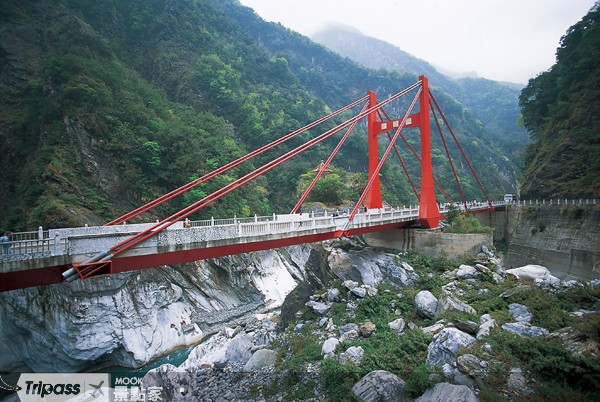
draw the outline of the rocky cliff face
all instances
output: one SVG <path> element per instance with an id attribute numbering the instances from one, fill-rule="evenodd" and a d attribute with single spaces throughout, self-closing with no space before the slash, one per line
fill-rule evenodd
<path id="1" fill-rule="evenodd" d="M 550 269 L 554 275 L 563 278 L 574 277 L 589 280 L 600 277 L 600 253 L 598 249 L 598 239 L 600 239 L 600 207 L 596 205 L 546 205 L 540 206 L 532 205 L 526 206 L 509 208 L 507 220 L 506 235 L 509 246 L 507 258 L 507 266 L 518 266 L 528 264 L 535 264 L 542 265 Z"/>
<path id="2" fill-rule="evenodd" d="M 79 371 L 102 365 L 117 365 L 127 367 L 138 367 L 176 348 L 197 343 L 207 335 L 252 313 L 280 306 L 286 296 L 305 276 L 305 264 L 311 253 L 318 249 L 320 245 L 303 245 L 283 249 L 266 251 L 149 270 L 57 285 L 11 291 L 0 294 L 0 371 L 27 371 L 42 372 Z"/>

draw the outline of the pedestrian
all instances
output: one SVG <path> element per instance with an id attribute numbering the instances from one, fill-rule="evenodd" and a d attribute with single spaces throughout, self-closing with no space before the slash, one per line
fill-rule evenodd
<path id="1" fill-rule="evenodd" d="M 12 252 L 10 244 L 10 238 L 12 234 L 10 231 L 8 231 L 4 233 L 4 234 L 0 239 L 0 243 L 2 243 L 2 248 L 3 254 L 12 254 Z"/>

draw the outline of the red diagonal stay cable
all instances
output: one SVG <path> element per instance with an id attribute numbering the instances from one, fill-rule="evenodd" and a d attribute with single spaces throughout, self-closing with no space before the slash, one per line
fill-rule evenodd
<path id="1" fill-rule="evenodd" d="M 379 162 L 373 174 L 370 178 L 365 188 L 358 201 L 353 209 L 343 230 L 346 231 L 349 225 L 353 220 L 361 205 L 364 201 L 368 192 L 372 186 L 375 178 L 379 176 L 379 173 L 391 150 L 402 130 L 420 95 L 422 91 L 422 87 L 420 87 L 414 98 L 400 124 L 394 136 Z"/>
<path id="2" fill-rule="evenodd" d="M 269 171 L 302 152 L 303 152 L 357 121 L 365 117 L 370 113 L 394 101 L 405 94 L 420 86 L 420 81 L 361 113 L 351 118 L 343 123 L 285 154 L 237 180 L 225 186 L 219 190 L 176 213 L 167 218 L 162 221 L 115 245 L 108 250 L 100 253 L 84 262 L 83 264 L 99 261 L 106 261 L 157 234 L 161 232 L 178 221 L 187 217 L 213 202 L 228 194 L 243 185 Z"/>
<path id="3" fill-rule="evenodd" d="M 120 224 L 141 214 L 148 211 L 161 204 L 180 195 L 204 182 L 208 181 L 216 176 L 236 167 L 245 162 L 283 143 L 308 130 L 315 127 L 332 118 L 350 109 L 367 100 L 366 96 L 341 108 L 336 111 L 313 122 L 253 151 L 239 158 L 224 165 L 213 171 L 206 174 L 201 177 L 190 182 L 128 213 L 105 224 L 105 226 Z"/>
<path id="4" fill-rule="evenodd" d="M 431 108 L 432 113 L 441 139 L 449 162 L 456 182 L 458 187 L 459 191 L 465 210 L 467 210 L 467 205 L 461 185 L 458 177 L 445 139 L 442 132 L 436 113 L 435 108 Z"/>
<path id="5" fill-rule="evenodd" d="M 461 153 L 467 164 L 477 183 L 484 195 L 489 206 L 492 207 L 492 204 L 487 194 L 473 168 L 469 160 L 463 150 L 445 116 L 433 95 L 430 90 L 429 95 L 434 104 L 438 110 L 445 124 L 448 128 L 451 134 Z"/>
<path id="6" fill-rule="evenodd" d="M 318 181 L 322 176 L 324 172 L 328 167 L 341 148 L 341 147 L 354 129 L 359 120 L 357 120 L 349 127 L 344 135 L 323 165 L 323 168 L 319 171 L 293 208 L 290 213 L 293 214 L 297 212 L 308 196 Z M 369 103 L 366 103 L 361 110 L 362 113 L 367 109 Z"/>
<path id="7" fill-rule="evenodd" d="M 421 162 L 422 164 L 421 158 L 418 153 L 414 148 L 408 141 L 405 136 L 401 133 L 400 132 L 400 136 L 411 151 L 415 156 L 420 164 Z M 433 176 L 434 183 L 436 184 L 439 189 L 443 194 L 448 202 L 452 201 L 450 196 L 447 193 L 444 188 L 438 180 Z M 381 110 L 388 119 L 388 120 L 392 120 L 385 110 L 382 108 Z M 417 195 L 417 199 L 419 198 Z"/>

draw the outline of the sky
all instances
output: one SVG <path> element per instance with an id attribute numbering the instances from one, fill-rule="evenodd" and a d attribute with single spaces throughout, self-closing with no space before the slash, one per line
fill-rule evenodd
<path id="1" fill-rule="evenodd" d="M 253 9 L 265 20 L 277 22 L 306 36 L 310 36 L 329 23 L 340 23 L 352 26 L 366 35 L 380 39 L 392 44 L 407 52 L 436 66 L 455 73 L 476 73 L 481 77 L 499 81 L 506 81 L 525 84 L 528 80 L 549 69 L 555 63 L 555 54 L 561 38 L 571 26 L 580 20 L 594 5 L 596 0 L 348 0 L 240 0 L 242 4 Z"/>

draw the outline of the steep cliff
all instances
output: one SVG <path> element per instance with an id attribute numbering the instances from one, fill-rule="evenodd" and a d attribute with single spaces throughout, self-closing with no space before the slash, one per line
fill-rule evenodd
<path id="1" fill-rule="evenodd" d="M 600 198 L 600 182 L 598 178 L 600 171 L 600 68 L 597 61 L 600 56 L 600 10 L 596 7 L 579 22 L 571 27 L 563 37 L 556 54 L 556 62 L 549 71 L 543 73 L 531 80 L 520 96 L 520 102 L 525 126 L 535 142 L 528 148 L 524 171 L 523 197 L 532 198 Z"/>
<path id="2" fill-rule="evenodd" d="M 286 296 L 305 276 L 305 264 L 311 252 L 319 249 L 320 245 L 305 245 L 209 260 L 174 267 L 166 267 L 64 284 L 0 293 L 0 371 L 24 371 L 45 372 L 78 371 L 101 365 L 115 365 L 127 367 L 138 367 L 176 348 L 197 343 L 208 334 L 253 313 L 280 306 Z"/>
<path id="3" fill-rule="evenodd" d="M 521 207 L 509 207 L 507 219 L 506 234 L 508 245 L 507 266 L 514 267 L 530 264 L 543 265 L 552 271 L 553 275 L 563 278 L 578 278 L 589 280 L 600 277 L 600 253 L 599 249 L 600 229 L 600 205 L 566 205 L 562 205 L 533 205 Z"/>

